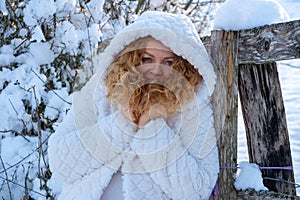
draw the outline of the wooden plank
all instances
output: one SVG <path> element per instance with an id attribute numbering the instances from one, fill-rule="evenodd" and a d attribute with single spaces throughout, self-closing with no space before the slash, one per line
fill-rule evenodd
<path id="1" fill-rule="evenodd" d="M 289 136 L 287 126 L 285 112 L 276 63 L 271 63 L 258 65 L 254 64 L 245 64 L 239 65 L 239 76 L 238 80 L 239 90 L 246 132 L 249 157 L 249 162 L 256 163 L 260 166 L 265 167 L 269 167 L 292 166 L 292 159 L 289 140 Z M 294 175 L 293 170 L 284 170 L 264 169 L 262 172 L 263 177 L 275 179 L 279 179 L 279 181 L 269 180 L 264 179 L 264 185 L 271 191 L 282 193 L 290 195 L 296 196 L 296 190 L 294 185 L 281 182 L 280 179 L 287 181 L 294 182 Z"/>
<path id="2" fill-rule="evenodd" d="M 258 27 L 252 29 L 240 30 L 238 38 L 238 64 L 254 63 L 259 64 L 269 62 L 284 60 L 295 59 L 300 58 L 300 20 L 294 21 L 269 25 Z M 209 53 L 211 44 L 208 36 L 201 38 L 205 46 L 208 50 Z"/>
<path id="3" fill-rule="evenodd" d="M 274 61 L 287 60 L 291 59 L 300 58 L 300 20 L 292 21 L 293 22 L 282 23 L 265 26 L 251 29 L 239 31 L 239 64 L 246 63 L 264 63 Z"/>
<path id="4" fill-rule="evenodd" d="M 236 63 L 237 51 L 237 32 L 213 31 L 211 39 L 211 51 L 212 60 L 215 64 L 215 70 L 217 74 L 217 81 L 213 97 L 213 102 L 215 125 L 218 141 L 219 154 L 220 166 L 237 166 L 237 100 L 238 96 L 237 79 L 237 67 Z M 234 176 L 237 170 L 231 169 L 220 169 L 220 172 L 218 182 L 218 192 L 215 197 L 215 199 L 237 199 L 237 193 L 234 187 Z"/>

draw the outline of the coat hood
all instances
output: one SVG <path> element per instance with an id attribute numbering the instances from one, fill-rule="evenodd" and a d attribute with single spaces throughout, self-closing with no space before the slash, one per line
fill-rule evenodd
<path id="1" fill-rule="evenodd" d="M 126 27 L 115 36 L 111 41 L 109 46 L 105 50 L 105 51 L 96 58 L 95 66 L 100 66 L 96 73 L 101 73 L 102 77 L 112 62 L 115 56 L 124 49 L 127 45 L 141 37 L 147 36 L 151 36 L 155 39 L 158 40 L 168 47 L 176 54 L 183 57 L 196 67 L 201 75 L 202 75 L 211 96 L 213 91 L 215 82 L 215 74 L 214 69 L 210 61 L 210 58 L 194 26 L 191 21 L 187 16 L 180 14 L 173 14 L 155 11 L 149 11 L 144 13 L 133 23 Z"/>

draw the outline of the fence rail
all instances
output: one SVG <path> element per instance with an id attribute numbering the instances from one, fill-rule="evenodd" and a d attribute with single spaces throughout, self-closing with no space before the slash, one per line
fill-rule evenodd
<path id="1" fill-rule="evenodd" d="M 297 20 L 284 23 L 280 23 L 258 27 L 252 29 L 248 29 L 236 31 L 238 35 L 238 55 L 237 60 L 238 64 L 254 63 L 259 64 L 275 61 L 287 60 L 300 58 L 300 20 Z M 201 38 L 208 52 L 211 52 L 211 36 L 207 36 Z"/>

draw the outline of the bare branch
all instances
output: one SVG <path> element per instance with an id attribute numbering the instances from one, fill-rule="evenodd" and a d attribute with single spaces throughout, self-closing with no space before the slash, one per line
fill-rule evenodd
<path id="1" fill-rule="evenodd" d="M 10 98 L 9 100 L 10 104 L 17 115 L 18 117 L 19 114 L 15 107 L 14 106 Z"/>
<path id="2" fill-rule="evenodd" d="M 24 188 L 25 188 L 24 200 L 29 200 L 30 199 L 29 196 L 29 191 L 27 183 L 28 179 L 29 171 L 29 165 L 27 171 L 25 178 L 24 183 L 25 181 L 24 185 L 25 184 Z"/>
<path id="3" fill-rule="evenodd" d="M 9 181 L 8 182 L 7 180 L 9 180 L 8 177 L 7 171 L 4 163 L 1 155 L 0 154 L 0 158 L 4 173 L 5 173 L 6 178 L 6 182 L 7 184 L 8 190 L 10 197 L 11 200 L 13 200 L 11 191 Z"/>
<path id="4" fill-rule="evenodd" d="M 54 91 L 52 89 L 51 91 L 63 101 L 68 104 L 71 105 L 71 102 L 69 102 L 64 99 Z M 31 69 L 32 72 L 45 84 L 46 87 L 46 84 L 42 78 L 33 70 Z"/>
<path id="5" fill-rule="evenodd" d="M 24 139 L 28 142 L 29 142 L 31 141 L 27 139 L 24 134 L 17 132 L 19 131 L 11 130 L 0 130 L 0 133 L 9 133 L 10 132 L 18 136 L 24 137 L 22 138 Z"/>
<path id="6" fill-rule="evenodd" d="M 23 188 L 26 188 L 24 186 L 18 183 L 8 179 L 0 176 L 0 179 L 2 179 L 13 184 Z M 42 196 L 45 197 L 47 196 L 42 193 L 36 191 L 32 189 L 27 188 L 29 189 L 28 190 L 32 192 Z"/>
<path id="7" fill-rule="evenodd" d="M 36 105 L 36 114 L 37 118 L 38 132 L 39 146 L 38 151 L 39 155 L 38 162 L 39 177 L 42 177 L 41 164 L 41 159 L 42 159 L 45 166 L 47 166 L 43 149 L 42 134 L 41 126 L 40 113 L 38 108 L 39 106 L 36 94 L 35 87 L 33 87 L 33 91 Z M 39 178 L 40 182 L 40 187 L 42 187 L 42 180 L 43 179 Z"/>

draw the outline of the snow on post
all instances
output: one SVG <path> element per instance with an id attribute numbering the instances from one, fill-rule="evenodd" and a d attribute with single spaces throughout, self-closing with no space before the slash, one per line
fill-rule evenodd
<path id="1" fill-rule="evenodd" d="M 244 161 L 239 163 L 239 168 L 235 183 L 235 188 L 238 190 L 242 190 L 253 189 L 257 191 L 266 190 L 268 190 L 264 185 L 263 183 L 262 174 L 260 170 L 258 165 L 254 163 L 249 163 Z"/>

